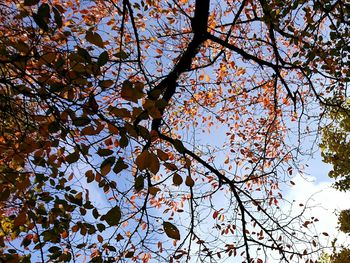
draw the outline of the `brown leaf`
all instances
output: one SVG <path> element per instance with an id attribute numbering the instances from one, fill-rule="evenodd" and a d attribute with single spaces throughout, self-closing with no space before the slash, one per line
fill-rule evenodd
<path id="1" fill-rule="evenodd" d="M 90 31 L 89 30 L 86 34 L 86 40 L 92 44 L 93 44 L 101 48 L 105 47 L 104 46 L 103 41 L 101 37 L 98 33 Z"/>
<path id="2" fill-rule="evenodd" d="M 172 223 L 164 221 L 163 223 L 163 227 L 164 231 L 168 237 L 176 240 L 180 240 L 180 233 L 176 226 L 175 227 Z"/>
<path id="3" fill-rule="evenodd" d="M 156 174 L 159 171 L 160 165 L 159 161 L 156 155 L 145 150 L 137 157 L 135 162 L 139 169 L 142 170 L 149 169 L 152 173 Z"/>
<path id="4" fill-rule="evenodd" d="M 183 183 L 183 179 L 182 178 L 179 174 L 175 173 L 173 177 L 173 184 L 176 186 L 178 186 L 182 184 Z"/>
<path id="5" fill-rule="evenodd" d="M 187 176 L 185 182 L 186 185 L 190 187 L 193 187 L 194 185 L 194 180 L 189 176 Z"/>

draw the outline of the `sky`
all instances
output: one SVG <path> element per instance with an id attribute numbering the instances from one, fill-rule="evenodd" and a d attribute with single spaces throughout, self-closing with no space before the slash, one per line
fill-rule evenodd
<path id="1" fill-rule="evenodd" d="M 307 202 L 308 206 L 313 208 L 306 212 L 306 216 L 310 215 L 316 217 L 319 221 L 314 226 L 314 231 L 319 234 L 321 244 L 328 247 L 334 238 L 338 238 L 339 244 L 350 244 L 350 239 L 346 237 L 347 236 L 337 230 L 337 215 L 341 210 L 350 208 L 349 199 L 350 201 L 350 192 L 340 192 L 332 187 L 333 180 L 327 176 L 332 166 L 323 163 L 319 152 L 317 152 L 312 159 L 307 162 L 308 167 L 305 171 L 305 174 L 298 174 L 291 180 L 296 184 L 290 187 L 285 193 L 285 198 L 290 201 L 295 200 L 294 213 L 297 214 L 302 208 L 298 204 Z M 329 233 L 328 237 L 322 234 L 324 232 Z"/>

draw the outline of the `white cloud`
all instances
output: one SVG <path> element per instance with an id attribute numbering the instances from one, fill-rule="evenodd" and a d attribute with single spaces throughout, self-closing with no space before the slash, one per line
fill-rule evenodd
<path id="1" fill-rule="evenodd" d="M 318 234 L 322 245 L 326 246 L 330 246 L 330 242 L 335 238 L 338 238 L 340 244 L 346 243 L 346 235 L 338 231 L 337 226 L 337 215 L 341 209 L 350 209 L 350 192 L 341 192 L 331 187 L 332 183 L 324 181 L 318 182 L 315 177 L 298 175 L 292 179 L 295 185 L 291 187 L 289 191 L 285 193 L 285 198 L 289 201 L 295 200 L 293 207 L 293 215 L 298 213 L 304 208 L 298 205 L 301 203 L 305 204 L 310 208 L 305 212 L 305 217 L 309 217 L 313 216 L 319 220 L 319 221 L 314 224 L 314 228 L 315 234 Z M 328 232 L 329 237 L 322 235 L 323 232 Z"/>

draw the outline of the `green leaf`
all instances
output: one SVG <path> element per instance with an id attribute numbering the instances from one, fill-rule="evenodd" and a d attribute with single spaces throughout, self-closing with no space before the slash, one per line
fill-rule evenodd
<path id="1" fill-rule="evenodd" d="M 119 207 L 117 206 L 115 206 L 115 207 L 108 211 L 105 215 L 100 218 L 103 220 L 104 220 L 109 224 L 107 225 L 113 226 L 118 225 L 121 218 L 121 212 Z"/>
<path id="2" fill-rule="evenodd" d="M 168 237 L 176 240 L 180 240 L 180 233 L 176 226 L 175 227 L 172 223 L 164 221 L 163 223 L 163 227 L 164 231 Z"/>

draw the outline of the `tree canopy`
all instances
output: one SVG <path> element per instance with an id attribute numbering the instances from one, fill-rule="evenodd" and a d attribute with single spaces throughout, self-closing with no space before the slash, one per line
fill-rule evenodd
<path id="1" fill-rule="evenodd" d="M 310 229 L 319 219 L 293 215 L 285 206 L 282 189 L 294 184 L 290 178 L 302 169 L 303 157 L 311 154 L 318 141 L 320 128 L 331 111 L 343 112 L 350 77 L 349 64 L 349 2 L 330 0 L 291 1 L 267 0 L 216 1 L 212 0 L 133 1 L 127 0 L 53 0 L 3 0 L 0 4 L 0 203 L 0 259 L 5 261 L 78 262 L 85 260 L 93 262 L 169 262 L 197 260 L 201 262 L 218 262 L 232 256 L 243 262 L 271 262 L 272 258 L 281 262 L 313 260 L 313 253 L 319 251 L 318 236 Z"/>
<path id="2" fill-rule="evenodd" d="M 330 122 L 322 128 L 322 141 L 321 145 L 323 161 L 332 165 L 332 169 L 328 175 L 336 180 L 334 184 L 335 188 L 341 191 L 349 191 L 350 189 L 349 151 L 348 153 L 350 133 L 350 118 L 349 103 L 348 99 L 341 97 L 341 94 L 337 94 L 329 100 L 337 102 L 342 106 L 337 108 L 330 107 L 328 113 Z M 349 261 L 350 257 L 350 249 L 342 244 L 339 252 L 336 247 L 335 241 L 333 244 L 333 254 L 329 256 L 326 262 L 337 263 L 345 263 Z M 338 221 L 339 231 L 349 235 L 350 233 L 350 206 L 349 209 L 341 210 L 338 216 Z"/>

